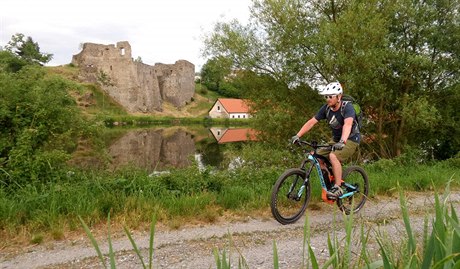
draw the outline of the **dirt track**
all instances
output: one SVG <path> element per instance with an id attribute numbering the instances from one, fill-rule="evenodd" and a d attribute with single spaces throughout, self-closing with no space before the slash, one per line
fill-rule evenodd
<path id="1" fill-rule="evenodd" d="M 280 268 L 301 268 L 302 261 L 304 218 L 294 224 L 285 226 L 278 224 L 274 219 L 249 219 L 236 222 L 227 222 L 223 221 L 217 224 L 186 228 L 181 230 L 173 231 L 157 229 L 154 242 L 154 268 L 215 268 L 216 264 L 213 253 L 214 249 L 229 249 L 230 241 L 234 247 L 231 250 L 232 263 L 236 268 L 238 264 L 239 251 L 243 256 L 250 268 L 273 268 L 273 241 L 277 244 Z M 18 253 L 0 253 L 0 268 L 102 268 L 95 251 L 83 234 L 79 240 L 52 242 L 54 243 L 29 247 Z M 355 216 L 355 223 L 359 228 L 362 224 L 367 228 L 372 230 L 371 235 L 377 230 L 385 229 L 394 240 L 405 237 L 406 233 L 402 224 L 400 204 L 398 197 L 374 197 L 368 201 L 361 212 Z M 318 259 L 323 261 L 328 258 L 327 243 L 328 232 L 336 231 L 339 239 L 344 237 L 342 215 L 334 207 L 322 203 L 320 208 L 315 210 L 307 209 L 311 230 L 311 245 Z M 412 228 L 417 233 L 421 233 L 426 213 L 432 211 L 434 204 L 434 198 L 432 194 L 412 193 L 407 196 Z M 116 254 L 116 262 L 117 268 L 143 268 L 137 256 L 131 251 L 132 247 L 126 236 L 120 236 L 112 240 Z M 134 237 L 144 257 L 148 257 L 149 232 L 134 232 Z M 455 191 L 449 197 L 449 201 L 453 203 L 458 213 L 460 208 L 460 191 Z M 102 252 L 109 252 L 107 243 L 101 245 Z M 373 247 L 375 242 L 371 239 L 368 246 Z M 359 229 L 355 229 L 355 236 L 359 236 Z M 334 224 L 333 218 L 337 220 Z"/>

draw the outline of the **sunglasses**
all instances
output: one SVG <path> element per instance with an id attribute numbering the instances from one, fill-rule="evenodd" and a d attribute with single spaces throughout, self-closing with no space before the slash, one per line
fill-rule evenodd
<path id="1" fill-rule="evenodd" d="M 331 99 L 337 96 L 338 95 L 325 95 L 325 99 Z"/>

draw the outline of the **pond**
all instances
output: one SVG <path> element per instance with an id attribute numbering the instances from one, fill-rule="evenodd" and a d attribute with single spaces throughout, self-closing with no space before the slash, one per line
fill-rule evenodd
<path id="1" fill-rule="evenodd" d="M 132 166 L 144 169 L 150 173 L 164 171 L 176 168 L 182 168 L 187 167 L 195 163 L 201 167 L 208 166 L 219 168 L 223 159 L 226 144 L 231 143 L 243 142 L 250 140 L 256 140 L 256 134 L 255 130 L 248 128 L 237 128 L 215 127 L 210 128 L 200 127 L 161 127 L 163 128 L 129 129 L 116 136 L 116 138 L 112 138 L 106 150 L 108 161 L 108 169 L 113 170 L 128 166 Z M 79 164 L 85 163 L 88 164 L 88 161 L 78 161 Z"/>

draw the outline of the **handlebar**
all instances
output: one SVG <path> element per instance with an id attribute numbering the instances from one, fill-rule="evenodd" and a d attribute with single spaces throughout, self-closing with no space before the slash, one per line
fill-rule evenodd
<path id="1" fill-rule="evenodd" d="M 307 145 L 314 149 L 315 151 L 320 148 L 325 148 L 329 150 L 332 150 L 332 146 L 330 145 L 319 145 L 317 141 L 313 141 L 309 142 L 303 140 L 299 140 L 294 144 L 301 145 Z"/>

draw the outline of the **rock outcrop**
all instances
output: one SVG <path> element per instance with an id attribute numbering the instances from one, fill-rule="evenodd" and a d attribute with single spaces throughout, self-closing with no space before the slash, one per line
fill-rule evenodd
<path id="1" fill-rule="evenodd" d="M 156 111 L 162 111 L 162 104 L 164 100 L 171 103 L 177 107 L 181 107 L 190 102 L 194 94 L 194 84 L 195 68 L 193 64 L 185 60 L 179 60 L 172 64 L 164 64 L 158 63 L 153 66 L 132 60 L 131 47 L 128 41 L 123 41 L 116 44 L 105 45 L 90 43 L 84 43 L 82 51 L 78 54 L 74 55 L 71 63 L 80 68 L 80 77 L 83 81 L 100 84 L 105 92 L 113 98 L 129 112 L 133 113 L 138 112 L 148 113 Z"/>

